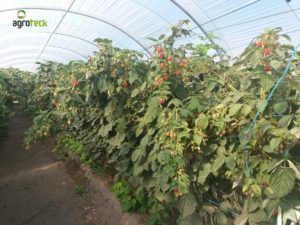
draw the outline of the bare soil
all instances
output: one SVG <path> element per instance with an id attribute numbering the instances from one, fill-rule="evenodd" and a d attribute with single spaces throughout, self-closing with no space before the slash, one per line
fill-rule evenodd
<path id="1" fill-rule="evenodd" d="M 22 117 L 19 109 L 15 107 L 15 114 L 10 120 L 10 125 L 6 137 L 0 145 L 0 225 L 137 225 L 142 223 L 140 217 L 122 212 L 120 204 L 115 197 L 110 191 L 105 178 L 97 177 L 92 174 L 88 168 L 82 169 L 82 167 L 74 162 L 65 163 L 57 162 L 54 158 L 51 152 L 54 145 L 53 140 L 47 139 L 35 144 L 30 150 L 25 150 L 23 143 L 24 132 L 30 127 L 32 123 L 31 119 Z M 76 186 L 84 187 L 84 194 L 80 195 L 74 191 Z"/>

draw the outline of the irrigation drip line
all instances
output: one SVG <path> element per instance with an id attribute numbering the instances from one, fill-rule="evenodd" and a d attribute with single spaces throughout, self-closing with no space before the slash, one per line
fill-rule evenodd
<path id="1" fill-rule="evenodd" d="M 260 115 L 267 105 L 270 99 L 273 95 L 275 91 L 279 85 L 285 77 L 291 65 L 291 63 L 294 58 L 298 48 L 300 47 L 300 42 L 294 49 L 289 59 L 286 67 L 283 73 L 279 79 L 278 79 L 270 92 L 259 109 L 258 110 L 255 115 L 248 127 L 245 131 L 246 137 L 247 137 L 246 142 L 244 145 L 244 156 L 245 166 L 249 176 L 251 175 L 251 171 L 249 170 L 248 159 L 248 153 L 247 146 L 248 142 L 249 142 L 247 133 L 249 132 L 251 128 L 255 125 L 256 121 Z"/>

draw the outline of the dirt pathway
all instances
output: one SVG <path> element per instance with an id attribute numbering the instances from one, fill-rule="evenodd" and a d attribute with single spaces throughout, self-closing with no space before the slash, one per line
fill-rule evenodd
<path id="1" fill-rule="evenodd" d="M 7 136 L 0 145 L 0 225 L 81 225 L 94 224 L 92 212 L 88 209 L 86 199 L 73 192 L 75 183 L 68 174 L 63 164 L 55 161 L 51 153 L 53 145 L 50 141 L 44 141 L 33 146 L 31 150 L 25 150 L 23 147 L 23 133 L 31 124 L 31 119 L 23 118 L 18 109 L 15 114 L 11 119 Z"/>

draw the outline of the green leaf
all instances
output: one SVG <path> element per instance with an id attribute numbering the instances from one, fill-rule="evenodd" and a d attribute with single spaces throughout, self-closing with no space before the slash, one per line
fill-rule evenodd
<path id="1" fill-rule="evenodd" d="M 140 92 L 139 88 L 136 88 L 132 91 L 131 96 L 132 98 L 136 97 Z"/>
<path id="2" fill-rule="evenodd" d="M 158 39 L 158 40 L 162 40 L 165 36 L 165 34 L 161 34 Z"/>
<path id="3" fill-rule="evenodd" d="M 262 75 L 260 82 L 261 87 L 267 92 L 268 91 L 274 86 L 275 81 L 271 79 L 273 78 L 269 77 L 269 75 Z"/>
<path id="4" fill-rule="evenodd" d="M 51 112 L 52 114 L 61 118 L 67 115 L 68 113 L 69 112 L 60 111 L 56 110 Z"/>
<path id="5" fill-rule="evenodd" d="M 273 107 L 274 111 L 278 114 L 282 114 L 283 113 L 287 110 L 288 106 L 288 102 L 286 101 L 281 101 L 276 103 L 275 103 Z"/>
<path id="6" fill-rule="evenodd" d="M 106 81 L 107 80 L 103 79 L 100 78 L 97 84 L 98 89 L 100 93 L 102 93 L 108 90 L 108 86 Z"/>
<path id="7" fill-rule="evenodd" d="M 272 138 L 270 142 L 270 147 L 272 151 L 277 149 L 279 146 L 282 140 L 281 138 Z"/>
<path id="8" fill-rule="evenodd" d="M 252 198 L 248 198 L 244 203 L 244 211 L 245 209 L 247 213 L 249 213 L 253 212 L 258 209 L 260 204 L 257 200 Z"/>
<path id="9" fill-rule="evenodd" d="M 109 140 L 109 144 L 114 147 L 116 146 L 120 146 L 121 144 L 124 140 L 126 136 L 124 133 L 117 133 L 116 135 Z"/>
<path id="10" fill-rule="evenodd" d="M 159 105 L 158 101 L 159 102 L 157 97 L 154 97 L 150 99 L 149 102 L 147 110 L 143 118 L 142 122 L 145 124 L 147 124 L 151 122 L 155 119 L 156 119 L 157 116 L 159 111 Z"/>
<path id="11" fill-rule="evenodd" d="M 185 195 L 180 199 L 180 201 L 178 207 L 179 210 L 182 218 L 185 218 L 191 215 L 195 212 L 197 204 L 195 197 L 191 194 L 189 193 Z"/>
<path id="12" fill-rule="evenodd" d="M 204 114 L 200 114 L 199 116 L 195 121 L 195 122 L 199 128 L 201 128 L 203 131 L 206 127 L 207 129 L 207 127 L 209 123 L 208 116 L 207 118 Z"/>
<path id="13" fill-rule="evenodd" d="M 257 212 L 251 213 L 249 215 L 249 221 L 250 225 L 256 225 L 261 223 L 259 222 L 262 222 L 267 221 L 267 217 L 265 212 L 261 209 L 259 210 L 255 211 Z"/>
<path id="14" fill-rule="evenodd" d="M 203 165 L 203 169 L 199 171 L 198 178 L 197 177 L 197 182 L 201 184 L 205 184 L 204 183 L 207 177 L 212 171 L 212 165 L 210 163 L 206 163 Z"/>
<path id="15" fill-rule="evenodd" d="M 79 103 L 83 104 L 84 102 L 81 97 L 77 94 L 71 93 L 66 94 L 72 99 L 70 100 L 72 100 Z"/>
<path id="16" fill-rule="evenodd" d="M 138 79 L 138 74 L 132 71 L 130 71 L 129 74 L 129 83 L 131 84 Z"/>
<path id="17" fill-rule="evenodd" d="M 260 57 L 260 52 L 259 51 L 255 51 L 250 58 L 249 61 L 253 66 L 255 66 L 259 63 Z"/>
<path id="18" fill-rule="evenodd" d="M 295 174 L 297 179 L 300 180 L 300 172 L 293 162 L 289 160 L 288 159 L 289 167 L 294 170 Z"/>
<path id="19" fill-rule="evenodd" d="M 283 127 L 288 127 L 290 124 L 293 118 L 294 117 L 289 115 L 287 116 L 283 116 L 278 122 L 278 126 Z"/>
<path id="20" fill-rule="evenodd" d="M 211 167 L 212 172 L 216 173 L 223 165 L 225 161 L 225 157 L 223 156 L 217 156 L 219 157 L 215 159 L 212 165 L 212 169 Z"/>
<path id="21" fill-rule="evenodd" d="M 244 105 L 241 111 L 241 113 L 243 113 L 246 117 L 252 110 L 251 106 L 247 105 Z"/>
<path id="22" fill-rule="evenodd" d="M 244 213 L 246 214 L 242 214 L 235 219 L 234 224 L 235 225 L 246 225 L 248 220 L 248 214 Z"/>
<path id="23" fill-rule="evenodd" d="M 242 104 L 236 103 L 237 104 L 232 104 L 232 105 L 229 110 L 229 114 L 228 114 L 230 117 L 234 115 L 239 111 L 242 106 Z"/>
<path id="24" fill-rule="evenodd" d="M 176 93 L 174 93 L 177 98 L 181 100 L 185 99 L 188 95 L 188 92 L 187 91 L 183 85 L 179 85 L 178 87 L 177 85 L 174 91 Z"/>
<path id="25" fill-rule="evenodd" d="M 192 97 L 187 106 L 187 110 L 188 109 L 192 111 L 197 109 L 199 110 L 197 111 L 202 111 L 198 109 L 200 109 L 204 108 L 203 107 L 199 98 L 197 97 Z"/>
<path id="26" fill-rule="evenodd" d="M 233 170 L 234 169 L 236 165 L 236 160 L 235 162 L 234 157 L 230 156 L 232 157 L 227 157 L 225 160 L 226 165 L 228 169 Z"/>
<path id="27" fill-rule="evenodd" d="M 180 218 L 178 222 L 178 225 L 203 225 L 202 217 L 195 212 L 191 215 L 187 217 L 186 217 L 183 219 Z"/>
<path id="28" fill-rule="evenodd" d="M 286 34 L 280 34 L 280 36 L 284 37 L 286 39 L 290 42 L 292 41 L 290 36 L 289 36 Z"/>
<path id="29" fill-rule="evenodd" d="M 188 131 L 183 131 L 178 134 L 178 139 L 180 140 L 184 138 L 190 138 L 190 135 Z"/>
<path id="30" fill-rule="evenodd" d="M 188 110 L 190 109 L 183 108 L 185 109 L 182 109 L 180 113 L 182 117 L 183 116 L 185 118 L 190 117 L 188 116 L 192 117 L 193 115 L 192 111 Z"/>
<path id="31" fill-rule="evenodd" d="M 263 151 L 269 153 L 274 153 L 274 150 L 271 150 L 273 149 L 269 146 L 271 145 L 266 145 L 263 147 Z"/>
<path id="32" fill-rule="evenodd" d="M 300 127 L 295 127 L 291 129 L 290 132 L 293 136 L 294 135 L 297 139 L 300 139 Z"/>
<path id="33" fill-rule="evenodd" d="M 98 132 L 99 135 L 103 137 L 107 136 L 109 132 L 110 130 L 111 132 L 113 125 L 112 127 L 112 123 L 110 123 L 106 125 L 101 127 Z"/>
<path id="34" fill-rule="evenodd" d="M 170 160 L 170 156 L 169 152 L 165 151 L 160 151 L 157 158 L 159 163 L 163 165 L 167 164 Z"/>
<path id="35" fill-rule="evenodd" d="M 271 67 L 275 69 L 275 70 L 279 70 L 283 65 L 280 61 L 276 60 L 272 60 L 270 63 Z"/>
<path id="36" fill-rule="evenodd" d="M 222 211 L 218 211 L 215 216 L 216 222 L 216 224 L 221 225 L 228 225 L 227 217 L 226 216 Z"/>
<path id="37" fill-rule="evenodd" d="M 197 145 L 200 145 L 203 139 L 203 137 L 196 134 L 195 133 L 193 137 L 195 142 Z"/>
<path id="38" fill-rule="evenodd" d="M 214 87 L 215 88 L 217 84 L 218 83 L 214 81 L 210 81 L 206 89 L 207 92 L 209 92 L 213 91 Z"/>
<path id="39" fill-rule="evenodd" d="M 131 157 L 132 161 L 135 162 L 140 159 L 145 155 L 145 151 L 143 149 L 139 148 L 138 148 L 134 150 Z"/>
<path id="40" fill-rule="evenodd" d="M 271 175 L 269 184 L 276 197 L 280 198 L 286 195 L 292 191 L 294 187 L 295 183 L 295 172 L 290 168 L 279 168 Z"/>

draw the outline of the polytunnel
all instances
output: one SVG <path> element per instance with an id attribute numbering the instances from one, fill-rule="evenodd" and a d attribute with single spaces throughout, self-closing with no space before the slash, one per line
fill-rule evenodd
<path id="1" fill-rule="evenodd" d="M 300 11 L 300 0 L 59 0 L 0 0 L 0 135 L 0 225 L 272 225 L 300 225 Z"/>
<path id="2" fill-rule="evenodd" d="M 97 47 L 94 42 L 95 38 L 103 37 L 113 40 L 115 45 L 124 48 L 140 50 L 146 53 L 151 54 L 149 37 L 154 37 L 167 32 L 171 24 L 175 24 L 181 19 L 189 19 L 191 22 L 190 27 L 196 35 L 206 35 L 211 32 L 219 38 L 215 42 L 225 49 L 230 56 L 237 56 L 247 46 L 251 39 L 259 34 L 266 28 L 282 27 L 284 32 L 291 35 L 295 44 L 299 39 L 299 1 L 293 1 L 275 0 L 271 2 L 264 0 L 227 1 L 223 0 L 217 1 L 178 0 L 166 1 L 127 0 L 109 1 L 76 0 L 59 2 L 55 1 L 34 1 L 2 1 L 1 5 L 2 53 L 0 67 L 15 67 L 33 71 L 37 61 L 50 60 L 64 63 L 76 59 L 85 60 Z M 43 20 L 47 21 L 47 26 L 41 27 L 26 27 L 18 28 L 12 25 L 13 21 L 18 19 L 17 13 L 21 8 L 26 14 L 24 20 L 28 19 Z M 197 41 L 195 37 L 190 37 L 189 42 Z"/>

